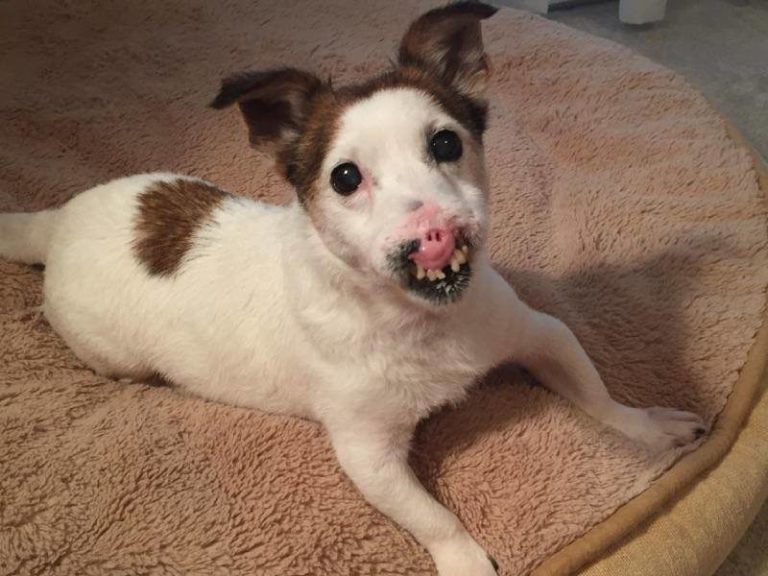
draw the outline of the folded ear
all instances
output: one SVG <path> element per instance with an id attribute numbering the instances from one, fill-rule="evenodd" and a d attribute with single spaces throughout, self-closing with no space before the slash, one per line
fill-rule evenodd
<path id="1" fill-rule="evenodd" d="M 277 152 L 298 134 L 306 113 L 309 102 L 322 85 L 321 81 L 311 73 L 291 68 L 258 72 L 247 72 L 235 75 L 223 80 L 220 92 L 211 104 L 212 108 L 219 109 L 238 103 L 249 130 L 249 139 L 254 148 Z"/>
<path id="2" fill-rule="evenodd" d="M 470 97 L 481 98 L 490 76 L 490 62 L 484 51 L 480 22 L 496 13 L 498 9 L 480 2 L 464 1 L 448 5 L 425 13 L 412 24 L 402 40 L 399 52 L 399 62 L 401 66 L 409 66 L 421 68 L 433 74 L 443 82 Z"/>

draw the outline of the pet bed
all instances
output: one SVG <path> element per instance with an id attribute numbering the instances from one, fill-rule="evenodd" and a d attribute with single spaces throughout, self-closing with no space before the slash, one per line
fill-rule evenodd
<path id="1" fill-rule="evenodd" d="M 765 450 L 739 462 L 741 440 L 757 442 L 752 426 L 766 410 L 758 410 L 729 455 L 709 476 L 705 473 L 730 449 L 759 391 L 766 346 L 762 332 L 768 271 L 766 204 L 751 157 L 709 105 L 681 78 L 623 48 L 524 13 L 504 9 L 485 24 L 485 40 L 496 70 L 486 148 L 493 192 L 490 251 L 495 264 L 529 303 L 564 319 L 581 339 L 617 399 L 637 405 L 669 405 L 696 411 L 715 427 L 697 446 L 654 456 L 600 426 L 511 367 L 503 367 L 482 381 L 463 406 L 435 414 L 419 430 L 411 460 L 424 484 L 454 511 L 500 564 L 502 575 L 567 574 L 622 546 L 586 572 L 631 574 L 633 545 L 645 546 L 644 556 L 664 553 L 657 542 L 642 541 L 728 466 L 746 470 Z M 431 560 L 412 538 L 365 504 L 338 468 L 324 433 L 315 423 L 205 402 L 165 387 L 114 382 L 96 376 L 80 363 L 40 316 L 42 270 L 0 260 L 0 574 L 250 574 L 269 575 L 433 574 Z M 79 191 L 116 176 L 151 170 L 173 170 L 201 176 L 233 191 L 273 202 L 287 202 L 292 194 L 265 158 L 248 149 L 243 125 L 235 112 L 206 109 L 221 76 L 243 69 L 293 65 L 332 75 L 337 83 L 362 78 L 385 67 L 409 21 L 435 3 L 376 0 L 362 5 L 348 0 L 208 3 L 201 0 L 73 2 L 5 0 L 0 6 L 0 210 L 33 210 L 60 203 Z M 756 473 L 743 476 L 741 525 L 765 493 L 765 476 Z M 688 506 L 688 514 L 709 523 L 711 517 Z M 707 539 L 689 541 L 706 555 Z M 651 527 L 627 542 L 644 521 Z"/>

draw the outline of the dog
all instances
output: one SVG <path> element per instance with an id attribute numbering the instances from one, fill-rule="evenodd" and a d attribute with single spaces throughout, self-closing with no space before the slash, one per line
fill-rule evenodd
<path id="1" fill-rule="evenodd" d="M 421 485 L 406 462 L 415 425 L 438 407 L 460 402 L 477 378 L 502 362 L 515 362 L 527 368 L 543 385 L 573 402 L 596 420 L 657 451 L 689 443 L 706 431 L 696 414 L 669 408 L 633 408 L 612 400 L 597 371 L 572 332 L 558 319 L 529 308 L 493 268 L 484 247 L 488 229 L 488 192 L 483 143 L 488 104 L 484 93 L 492 72 L 482 41 L 481 22 L 497 10 L 479 2 L 460 2 L 427 12 L 408 27 L 391 70 L 357 85 L 335 87 L 310 72 L 289 68 L 244 73 L 225 79 L 212 106 L 219 110 L 237 104 L 248 128 L 251 145 L 274 156 L 277 168 L 296 190 L 296 201 L 285 207 L 267 205 L 225 192 L 204 180 L 170 173 L 143 174 L 116 180 L 81 193 L 56 210 L 0 215 L 0 256 L 45 266 L 43 314 L 76 355 L 96 372 L 111 378 L 141 380 L 159 375 L 187 391 L 210 400 L 313 419 L 325 425 L 341 467 L 368 502 L 412 534 L 431 555 L 440 576 L 491 576 L 497 566 L 452 512 L 436 501 Z"/>

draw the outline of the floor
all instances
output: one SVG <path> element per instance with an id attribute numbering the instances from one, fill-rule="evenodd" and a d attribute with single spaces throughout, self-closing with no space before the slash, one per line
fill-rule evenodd
<path id="1" fill-rule="evenodd" d="M 609 1 L 550 12 L 549 18 L 590 33 L 614 40 L 684 75 L 706 95 L 718 109 L 740 129 L 747 139 L 764 157 L 768 159 L 768 0 L 669 0 L 666 20 L 656 24 L 636 27 L 621 24 L 618 19 L 618 1 Z M 768 576 L 768 503 L 751 528 L 715 576 Z"/>
<path id="2" fill-rule="evenodd" d="M 768 502 L 759 514 L 752 526 L 747 532 L 741 541 L 714 576 L 768 576 L 768 528 Z"/>

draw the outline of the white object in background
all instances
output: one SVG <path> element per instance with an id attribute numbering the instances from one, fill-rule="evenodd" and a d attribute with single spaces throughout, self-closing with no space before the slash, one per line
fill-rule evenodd
<path id="1" fill-rule="evenodd" d="M 663 19 L 665 15 L 667 0 L 620 0 L 619 7 L 619 18 L 621 22 L 628 24 L 642 24 L 659 21 Z"/>

